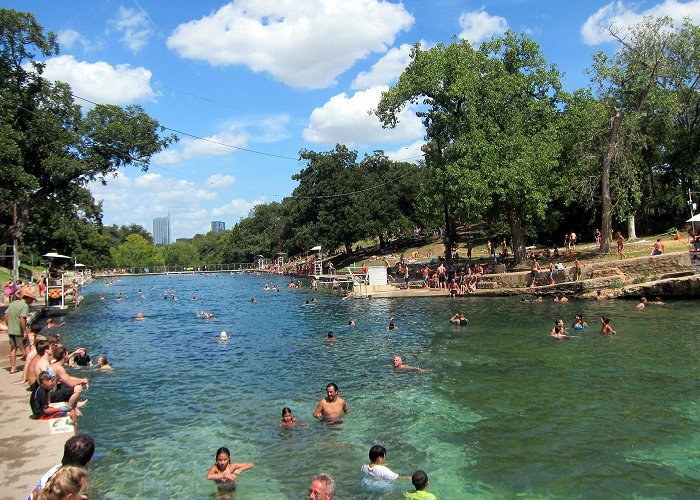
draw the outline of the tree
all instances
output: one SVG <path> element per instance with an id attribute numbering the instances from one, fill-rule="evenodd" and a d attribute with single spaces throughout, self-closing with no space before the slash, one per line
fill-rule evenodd
<path id="1" fill-rule="evenodd" d="M 630 175 L 631 165 L 637 161 L 644 143 L 633 138 L 638 134 L 640 121 L 649 104 L 659 97 L 660 83 L 664 78 L 669 66 L 669 47 L 674 36 L 671 20 L 667 18 L 646 18 L 643 22 L 631 28 L 627 37 L 622 37 L 614 26 L 609 26 L 608 31 L 620 44 L 619 50 L 610 58 L 602 52 L 594 55 L 593 80 L 600 98 L 605 103 L 610 121 L 604 152 L 601 159 L 601 233 L 606 237 L 612 230 L 613 205 L 611 194 L 614 182 L 618 181 L 620 187 L 633 190 L 629 209 L 624 213 L 628 217 L 633 216 L 639 202 L 639 191 L 635 175 Z M 610 238 L 602 237 L 600 253 L 608 253 L 610 249 Z M 623 174 L 616 178 L 613 171 L 614 166 Z M 624 182 L 631 179 L 635 183 Z"/>
<path id="2" fill-rule="evenodd" d="M 137 268 L 160 266 L 165 264 L 164 258 L 161 252 L 149 241 L 137 234 L 132 234 L 127 237 L 125 242 L 118 247 L 110 249 L 116 267 Z"/>
<path id="3" fill-rule="evenodd" d="M 357 152 L 348 150 L 347 146 L 337 145 L 334 150 L 324 153 L 302 150 L 300 154 L 301 159 L 308 162 L 307 167 L 291 178 L 300 182 L 291 195 L 293 199 L 290 203 L 291 212 L 288 213 L 292 230 L 291 237 L 295 243 L 293 250 L 304 251 L 319 244 L 326 248 L 335 249 L 339 244 L 343 244 L 347 253 L 352 254 L 352 245 L 362 233 L 357 224 L 353 223 L 353 219 L 357 217 L 356 208 L 352 197 L 346 194 L 355 191 L 352 179 L 360 179 L 356 164 Z"/>
<path id="4" fill-rule="evenodd" d="M 446 257 L 450 258 L 454 245 L 455 222 L 458 217 L 469 221 L 481 216 L 504 217 L 509 223 L 516 265 L 524 259 L 526 227 L 544 219 L 553 190 L 559 189 L 557 169 L 560 150 L 558 134 L 558 111 L 562 98 L 559 71 L 547 64 L 537 44 L 525 36 L 508 31 L 504 36 L 483 44 L 477 51 L 465 39 L 447 46 L 440 44 L 424 52 L 417 44 L 411 53 L 412 60 L 394 87 L 383 93 L 376 113 L 386 127 L 396 126 L 398 113 L 409 103 L 423 105 L 426 109 L 417 112 L 426 127 L 426 162 L 434 175 L 426 181 L 434 187 L 428 194 L 441 206 L 444 218 Z"/>
<path id="5" fill-rule="evenodd" d="M 55 213 L 73 205 L 72 201 L 90 181 L 97 180 L 104 182 L 122 166 L 135 165 L 146 171 L 152 155 L 164 149 L 176 138 L 172 136 L 160 136 L 164 129 L 138 106 L 97 105 L 84 115 L 74 102 L 70 87 L 63 83 L 51 83 L 41 77 L 45 64 L 35 61 L 35 57 L 48 57 L 58 54 L 59 48 L 54 34 L 45 32 L 31 14 L 0 8 L 0 67 L 3 77 L 0 81 L 0 172 L 4 184 L 0 192 L 0 221 L 6 229 L 2 236 L 2 240 L 20 239 L 30 223 L 48 224 L 47 220 L 39 220 L 39 214 Z M 17 222 L 12 219 L 12 202 L 17 204 Z"/>

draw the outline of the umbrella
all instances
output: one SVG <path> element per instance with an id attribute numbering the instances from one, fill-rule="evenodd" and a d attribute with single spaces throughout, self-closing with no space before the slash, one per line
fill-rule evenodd
<path id="1" fill-rule="evenodd" d="M 43 255 L 44 257 L 53 258 L 61 258 L 70 259 L 71 257 L 59 254 L 54 252 L 51 252 Z"/>
<path id="2" fill-rule="evenodd" d="M 700 222 L 700 213 L 695 215 L 686 221 L 687 222 Z"/>

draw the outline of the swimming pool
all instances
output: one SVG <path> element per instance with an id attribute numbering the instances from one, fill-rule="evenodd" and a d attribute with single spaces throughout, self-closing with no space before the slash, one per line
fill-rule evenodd
<path id="1" fill-rule="evenodd" d="M 696 452 L 700 438 L 700 316 L 697 302 L 678 301 L 637 311 L 633 302 L 522 303 L 516 298 L 339 300 L 342 295 L 328 291 L 290 290 L 282 277 L 218 275 L 127 277 L 109 287 L 98 281 L 87 287 L 81 311 L 69 317 L 64 338 L 69 347 L 86 345 L 93 357 L 107 353 L 113 373 L 91 373 L 90 402 L 79 425 L 97 440 L 97 456 L 91 470 L 94 498 L 216 498 L 216 486 L 205 478 L 220 445 L 230 448 L 233 461 L 253 461 L 257 466 L 239 477 L 236 499 L 303 498 L 314 474 L 327 471 L 337 480 L 336 498 L 369 498 L 359 474 L 370 447 L 378 443 L 388 448 L 387 466 L 404 476 L 423 468 L 431 479 L 429 491 L 444 499 L 469 497 L 498 498 L 523 495 L 546 498 L 631 496 L 671 497 L 696 495 L 700 484 L 700 460 Z M 329 382 L 337 382 L 351 413 L 338 429 L 315 422 L 312 413 Z M 579 311 L 592 326 L 592 333 L 559 343 L 548 338 L 554 319 L 561 317 L 569 326 Z M 306 424 L 291 432 L 277 426 L 284 405 Z M 596 316 L 609 315 L 618 336 L 601 338 Z M 392 356 L 401 355 L 406 363 L 428 369 L 423 373 L 393 371 Z M 471 321 L 465 329 L 450 324 L 447 319 L 461 309 Z M 404 479 L 383 499 L 401 498 L 412 486 Z M 263 291 L 265 281 L 281 285 L 281 292 Z M 177 301 L 162 299 L 165 289 L 177 290 Z M 209 320 L 195 318 L 200 309 L 216 314 Z M 338 342 L 325 342 L 327 331 L 332 330 Z M 224 329 L 231 339 L 223 343 L 217 338 Z M 385 329 L 392 316 L 399 329 Z M 303 305 L 312 295 L 318 298 L 316 305 Z M 134 321 L 137 312 L 144 312 L 146 321 Z M 129 298 L 114 300 L 119 291 Z"/>

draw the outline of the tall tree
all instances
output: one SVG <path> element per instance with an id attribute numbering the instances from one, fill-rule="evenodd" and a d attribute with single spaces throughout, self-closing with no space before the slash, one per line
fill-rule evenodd
<path id="1" fill-rule="evenodd" d="M 55 208 L 62 205 L 69 206 L 78 189 L 95 179 L 104 182 L 122 166 L 135 165 L 146 171 L 151 156 L 165 148 L 176 138 L 172 136 L 162 136 L 164 129 L 138 106 L 97 105 L 84 115 L 74 102 L 70 87 L 62 83 L 51 83 L 42 77 L 44 66 L 36 57 L 48 57 L 58 54 L 59 48 L 54 34 L 46 33 L 31 14 L 0 8 L 0 146 L 0 173 L 3 178 L 3 186 L 0 190 L 0 222 L 5 229 L 1 239 L 20 238 L 32 220 L 44 205 Z M 14 201 L 17 205 L 17 222 L 12 221 L 11 206 Z"/>
<path id="2" fill-rule="evenodd" d="M 593 79 L 599 98 L 605 103 L 610 120 L 604 152 L 601 159 L 601 232 L 603 236 L 600 249 L 601 253 L 608 253 L 610 249 L 610 239 L 606 237 L 612 230 L 613 204 L 611 196 L 614 182 L 621 179 L 615 177 L 613 167 L 617 166 L 623 176 L 634 180 L 635 176 L 626 174 L 631 170 L 630 166 L 641 154 L 642 140 L 624 140 L 638 134 L 639 123 L 643 113 L 649 108 L 649 103 L 657 98 L 657 92 L 661 90 L 660 83 L 668 70 L 670 42 L 674 36 L 671 20 L 667 18 L 646 18 L 643 22 L 631 28 L 628 35 L 623 36 L 618 28 L 611 26 L 607 30 L 619 43 L 619 50 L 611 57 L 601 52 L 594 56 Z M 635 201 L 625 215 L 633 217 L 639 198 L 639 189 L 634 189 Z M 637 183 L 630 185 L 623 181 L 620 186 L 636 188 Z"/>
<path id="3" fill-rule="evenodd" d="M 395 86 L 383 94 L 376 112 L 385 126 L 396 126 L 398 113 L 409 103 L 424 105 L 416 114 L 423 118 L 428 140 L 426 162 L 442 174 L 426 180 L 435 184 L 435 199 L 441 202 L 445 221 L 446 251 L 448 258 L 454 246 L 454 221 L 461 216 L 468 218 L 488 214 L 505 217 L 509 224 L 516 264 L 524 260 L 526 227 L 543 219 L 551 197 L 550 192 L 559 186 L 556 170 L 560 148 L 557 129 L 558 119 L 557 109 L 561 102 L 560 74 L 554 67 L 547 65 L 538 45 L 524 35 L 508 31 L 504 36 L 485 43 L 476 51 L 466 39 L 447 46 L 439 45 L 423 52 L 418 44 L 413 50 L 411 62 Z"/>

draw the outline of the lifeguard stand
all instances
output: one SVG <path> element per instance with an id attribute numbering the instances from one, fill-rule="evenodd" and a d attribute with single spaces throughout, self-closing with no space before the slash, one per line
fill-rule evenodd
<path id="1" fill-rule="evenodd" d="M 313 268 L 314 276 L 321 276 L 323 273 L 323 263 L 322 248 L 320 245 L 314 247 L 309 251 L 313 252 L 317 252 L 314 258 L 314 264 Z"/>

